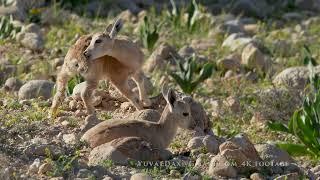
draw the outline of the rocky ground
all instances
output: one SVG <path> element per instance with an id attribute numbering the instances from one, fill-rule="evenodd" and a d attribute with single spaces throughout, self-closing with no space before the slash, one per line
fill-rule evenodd
<path id="1" fill-rule="evenodd" d="M 303 98 L 308 91 L 309 69 L 302 63 L 305 56 L 303 49 L 305 44 L 309 47 L 315 60 L 319 63 L 320 2 L 316 0 L 275 1 L 271 0 L 202 1 L 197 16 L 199 22 L 193 30 L 183 25 L 185 21 L 178 25 L 169 23 L 170 1 L 153 0 L 103 1 L 56 3 L 49 1 L 17 0 L 12 5 L 0 6 L 0 16 L 13 15 L 12 25 L 22 29 L 17 35 L 0 39 L 0 122 L 0 179 L 153 179 L 250 179 L 254 180 L 273 179 L 320 179 L 320 164 L 318 160 L 308 156 L 296 157 L 277 147 L 274 142 L 300 142 L 295 136 L 274 132 L 267 128 L 266 123 L 270 121 L 286 123 L 297 108 L 301 107 Z M 198 126 L 190 131 L 180 130 L 169 148 L 172 155 L 167 161 L 152 164 L 137 162 L 127 162 L 121 165 L 117 164 L 118 157 L 104 158 L 102 152 L 109 151 L 108 147 L 99 151 L 95 156 L 87 145 L 79 140 L 81 135 L 95 124 L 113 118 L 131 118 L 157 121 L 166 103 L 159 93 L 163 83 L 182 91 L 168 73 L 177 66 L 172 57 L 187 58 L 195 54 L 198 64 L 209 62 L 214 63 L 215 71 L 211 77 L 199 85 L 193 93 L 192 115 Z M 137 113 L 133 106 L 107 82 L 101 82 L 99 89 L 94 92 L 94 104 L 97 110 L 97 117 L 85 115 L 82 102 L 79 94 L 83 87 L 78 78 L 70 82 L 68 96 L 64 101 L 57 118 L 49 118 L 49 111 L 54 93 L 56 77 L 68 49 L 80 35 L 101 31 L 116 17 L 122 17 L 125 21 L 124 29 L 119 34 L 128 36 L 140 45 L 145 54 L 145 63 L 143 69 L 146 74 L 145 85 L 153 103 L 151 108 Z M 139 36 L 139 29 L 146 15 L 158 28 L 159 38 L 154 47 L 149 49 L 144 48 Z M 178 8 L 183 8 L 185 3 L 177 3 Z M 136 91 L 135 85 L 131 81 L 130 86 Z M 320 72 L 318 65 L 314 72 Z"/>

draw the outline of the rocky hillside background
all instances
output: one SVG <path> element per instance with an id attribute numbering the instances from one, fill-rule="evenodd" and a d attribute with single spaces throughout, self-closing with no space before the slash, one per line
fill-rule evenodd
<path id="1" fill-rule="evenodd" d="M 320 16 L 320 0 L 203 0 L 195 1 L 145 0 L 55 0 L 0 0 L 0 105 L 0 179 L 165 179 L 250 179 L 254 180 L 273 179 L 320 179 L 320 159 L 319 80 L 317 76 L 319 72 Z M 151 108 L 139 112 L 107 82 L 101 82 L 98 89 L 94 92 L 94 103 L 98 116 L 86 116 L 80 94 L 84 86 L 83 79 L 79 76 L 74 77 L 68 84 L 67 97 L 64 101 L 57 118 L 49 118 L 49 112 L 55 90 L 56 76 L 60 69 L 68 49 L 82 35 L 101 31 L 118 16 L 125 21 L 124 27 L 120 34 L 128 36 L 142 48 L 145 55 L 144 69 L 146 89 L 153 102 Z M 92 149 L 79 140 L 82 134 L 97 123 L 114 118 L 131 118 L 155 121 L 159 120 L 165 102 L 160 93 L 161 88 L 164 83 L 183 93 L 192 96 L 192 115 L 197 124 L 196 128 L 190 131 L 180 130 L 169 148 L 168 165 L 164 166 L 154 164 L 144 165 L 132 161 L 119 163 L 122 157 L 114 155 L 108 146 Z M 130 87 L 137 92 L 137 86 L 130 81 Z"/>

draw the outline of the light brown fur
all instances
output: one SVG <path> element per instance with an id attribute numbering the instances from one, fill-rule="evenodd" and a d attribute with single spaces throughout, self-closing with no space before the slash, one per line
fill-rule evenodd
<path id="1" fill-rule="evenodd" d="M 164 149 L 168 147 L 175 135 L 177 131 L 178 127 L 186 129 L 190 127 L 192 122 L 190 107 L 188 103 L 183 98 L 178 100 L 175 94 L 171 89 L 166 93 L 165 91 L 163 94 L 167 102 L 167 105 L 164 110 L 159 121 L 160 122 L 153 122 L 141 120 L 133 120 L 129 119 L 127 120 L 113 119 L 106 121 L 100 123 L 86 132 L 81 139 L 89 143 L 91 147 L 95 147 L 100 145 L 111 141 L 115 139 L 127 137 L 139 137 L 150 143 L 155 147 L 160 149 Z"/>
<path id="2" fill-rule="evenodd" d="M 108 79 L 135 107 L 139 110 L 143 109 L 143 103 L 150 106 L 150 100 L 147 98 L 144 86 L 143 85 L 143 73 L 139 68 L 138 70 L 124 65 L 116 59 L 110 56 L 104 56 L 89 62 L 83 55 L 83 52 L 86 48 L 91 40 L 91 36 L 87 35 L 79 38 L 79 39 L 69 50 L 64 61 L 62 68 L 58 75 L 57 80 L 57 92 L 53 100 L 52 109 L 52 113 L 55 114 L 58 107 L 63 98 L 64 93 L 69 79 L 76 74 L 81 74 L 85 78 L 86 82 L 86 86 L 81 95 L 83 101 L 86 108 L 88 114 L 94 114 L 94 108 L 91 102 L 91 96 L 93 91 L 97 86 L 100 80 L 104 80 Z M 131 77 L 137 84 L 139 91 L 139 97 L 131 91 L 128 85 L 128 81 Z M 140 103 L 139 98 L 141 101 Z"/>

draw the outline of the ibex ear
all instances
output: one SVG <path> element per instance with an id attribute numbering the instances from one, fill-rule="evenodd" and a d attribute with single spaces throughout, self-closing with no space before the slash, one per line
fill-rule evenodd
<path id="1" fill-rule="evenodd" d="M 121 18 L 120 18 L 116 20 L 114 24 L 110 33 L 109 32 L 109 37 L 112 39 L 114 39 L 119 31 L 120 31 L 123 25 L 123 22 Z"/>
<path id="2" fill-rule="evenodd" d="M 163 85 L 162 92 L 162 93 L 165 99 L 166 100 L 171 112 L 173 111 L 174 103 L 175 103 L 177 98 L 176 99 L 176 95 L 173 89 L 171 88 L 167 90 L 166 90 Z"/>
<path id="3" fill-rule="evenodd" d="M 104 31 L 103 34 L 108 35 L 109 35 L 112 29 L 113 25 L 114 24 L 109 24 Z"/>

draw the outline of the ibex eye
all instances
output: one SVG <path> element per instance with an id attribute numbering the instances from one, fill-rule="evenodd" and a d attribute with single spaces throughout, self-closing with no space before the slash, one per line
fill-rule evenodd
<path id="1" fill-rule="evenodd" d="M 183 116 L 189 116 L 189 113 L 183 113 Z"/>
<path id="2" fill-rule="evenodd" d="M 103 41 L 100 39 L 98 39 L 94 42 L 97 43 L 101 43 Z"/>
<path id="3" fill-rule="evenodd" d="M 75 67 L 79 67 L 79 64 L 75 64 Z"/>

